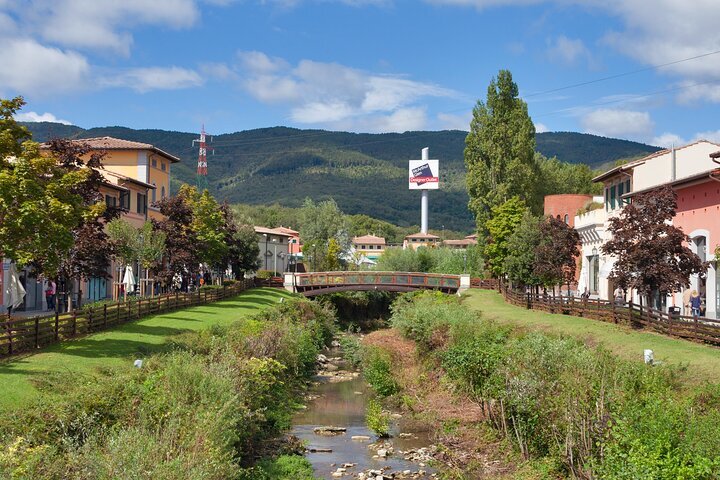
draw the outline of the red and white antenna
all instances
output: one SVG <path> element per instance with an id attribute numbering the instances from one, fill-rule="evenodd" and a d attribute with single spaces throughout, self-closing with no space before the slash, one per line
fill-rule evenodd
<path id="1" fill-rule="evenodd" d="M 208 188 L 207 176 L 208 172 L 207 152 L 208 148 L 206 144 L 206 133 L 204 129 L 204 123 L 201 130 L 200 138 L 192 141 L 192 146 L 194 147 L 196 142 L 198 143 L 199 151 L 197 170 L 197 186 L 200 191 L 202 191 Z M 210 146 L 210 150 L 214 153 L 214 149 Z"/>

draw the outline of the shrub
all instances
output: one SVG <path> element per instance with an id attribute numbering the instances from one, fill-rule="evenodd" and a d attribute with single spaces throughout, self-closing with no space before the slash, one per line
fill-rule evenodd
<path id="1" fill-rule="evenodd" d="M 380 437 L 387 437 L 389 433 L 390 422 L 389 415 L 383 411 L 382 406 L 376 399 L 370 399 L 368 402 L 366 412 L 366 421 L 368 428 Z"/>
<path id="2" fill-rule="evenodd" d="M 378 348 L 370 347 L 365 349 L 364 348 L 362 361 L 364 377 L 377 394 L 382 397 L 386 397 L 394 394 L 399 391 L 399 387 L 392 374 L 391 367 L 391 359 L 389 354 Z"/>

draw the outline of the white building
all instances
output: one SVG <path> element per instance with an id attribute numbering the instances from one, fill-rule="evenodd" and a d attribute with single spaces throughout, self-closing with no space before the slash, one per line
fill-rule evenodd
<path id="1" fill-rule="evenodd" d="M 575 217 L 575 227 L 580 235 L 582 244 L 581 249 L 582 261 L 577 289 L 582 293 L 587 287 L 592 297 L 610 300 L 615 287 L 608 278 L 614 264 L 614 258 L 602 254 L 601 246 L 611 238 L 608 231 L 609 219 L 619 214 L 624 206 L 630 202 L 633 195 L 664 185 L 672 185 L 676 190 L 692 184 L 694 180 L 718 168 L 718 164 L 713 162 L 709 155 L 718 151 L 720 145 L 704 140 L 673 149 L 662 150 L 632 162 L 612 169 L 595 178 L 595 182 L 604 183 L 603 207 Z M 653 300 L 657 307 L 666 308 L 672 305 L 683 306 L 683 293 L 677 293 L 675 297 L 657 298 Z M 712 299 L 716 294 L 711 284 L 716 284 L 715 266 L 711 266 L 707 274 L 709 278 L 707 296 Z M 699 231 L 685 232 L 691 239 L 689 246 L 696 253 L 700 252 Z M 715 306 L 708 302 L 708 316 L 716 315 Z M 711 254 L 706 245 L 708 240 L 707 235 L 703 239 L 703 253 Z M 691 278 L 691 288 L 696 288 L 699 283 L 698 278 Z M 707 260 L 713 260 L 712 255 L 707 255 Z M 632 299 L 638 301 L 637 296 Z"/>
<path id="2" fill-rule="evenodd" d="M 290 244 L 290 239 L 294 236 L 279 228 L 268 228 L 255 225 L 254 230 L 258 235 L 260 270 L 267 270 L 281 273 L 287 271 L 290 258 L 289 254 Z"/>

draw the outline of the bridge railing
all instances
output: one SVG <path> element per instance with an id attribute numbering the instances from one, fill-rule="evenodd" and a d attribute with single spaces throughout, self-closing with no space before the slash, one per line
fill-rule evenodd
<path id="1" fill-rule="evenodd" d="M 458 290 L 461 286 L 461 275 L 450 275 L 409 272 L 370 272 L 348 271 L 339 271 L 337 272 L 318 272 L 299 274 L 294 275 L 294 286 L 299 290 L 314 288 L 367 285 L 388 286 L 396 286 L 418 288 Z"/>

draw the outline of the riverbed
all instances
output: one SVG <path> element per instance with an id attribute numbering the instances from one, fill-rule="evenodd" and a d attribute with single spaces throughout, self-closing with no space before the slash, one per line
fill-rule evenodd
<path id="1" fill-rule="evenodd" d="M 365 418 L 368 399 L 372 397 L 372 393 L 362 377 L 345 370 L 342 362 L 330 363 L 340 371 L 331 371 L 317 377 L 317 384 L 309 391 L 307 407 L 295 416 L 292 434 L 304 441 L 307 447 L 306 457 L 311 463 L 318 478 L 328 479 L 345 478 L 349 479 L 366 478 L 377 478 L 378 472 L 382 471 L 380 478 L 435 478 L 435 470 L 427 465 L 430 440 L 426 431 L 403 425 L 403 419 L 396 415 L 391 425 L 391 439 L 380 439 L 367 428 Z M 315 432 L 315 428 L 329 426 L 344 428 L 344 432 L 333 435 L 320 435 Z M 382 453 L 389 453 L 384 458 Z"/>

